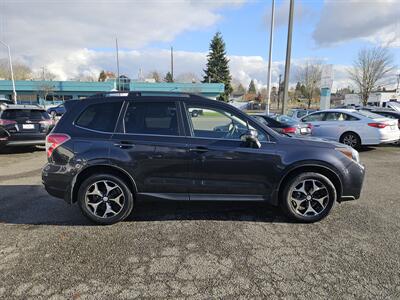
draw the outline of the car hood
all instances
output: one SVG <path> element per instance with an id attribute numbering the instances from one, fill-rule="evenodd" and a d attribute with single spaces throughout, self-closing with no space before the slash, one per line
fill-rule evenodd
<path id="1" fill-rule="evenodd" d="M 295 136 L 291 137 L 284 137 L 286 143 L 293 144 L 301 145 L 324 148 L 328 148 L 332 149 L 340 147 L 341 148 L 351 148 L 346 145 L 333 141 L 325 139 L 314 137 L 307 136 L 303 137 L 299 136 Z"/>

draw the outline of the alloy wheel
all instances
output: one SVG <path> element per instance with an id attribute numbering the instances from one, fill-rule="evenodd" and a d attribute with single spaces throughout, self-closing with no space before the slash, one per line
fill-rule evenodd
<path id="1" fill-rule="evenodd" d="M 110 180 L 100 180 L 102 181 L 97 181 L 90 185 L 86 192 L 85 197 L 85 204 L 89 212 L 90 212 L 95 216 L 101 218 L 110 218 L 115 216 L 120 213 L 124 206 L 125 200 L 125 196 L 123 191 L 121 187 L 116 183 Z"/>
<path id="2" fill-rule="evenodd" d="M 356 136 L 352 134 L 346 134 L 348 135 L 344 136 L 343 140 L 343 144 L 347 145 L 353 148 L 358 145 L 358 140 Z"/>
<path id="3" fill-rule="evenodd" d="M 295 184 L 290 191 L 290 204 L 294 212 L 299 215 L 303 217 L 314 217 L 321 214 L 327 207 L 329 202 L 329 193 L 328 189 L 326 185 L 320 181 L 315 179 L 305 179 Z"/>

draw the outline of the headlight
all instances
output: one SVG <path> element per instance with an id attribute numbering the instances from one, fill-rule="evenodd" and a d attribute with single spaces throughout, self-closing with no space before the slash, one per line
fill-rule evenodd
<path id="1" fill-rule="evenodd" d="M 358 150 L 357 152 L 355 149 L 348 147 L 350 148 L 336 148 L 334 149 L 340 152 L 346 156 L 350 159 L 351 159 L 358 163 L 360 162 Z"/>

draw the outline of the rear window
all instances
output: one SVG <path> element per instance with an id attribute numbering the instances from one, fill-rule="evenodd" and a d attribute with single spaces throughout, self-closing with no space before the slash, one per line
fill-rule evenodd
<path id="1" fill-rule="evenodd" d="M 135 134 L 147 134 L 170 135 L 179 135 L 178 130 L 177 108 L 175 102 L 153 102 L 151 103 L 131 102 L 128 107 L 124 118 L 125 126 L 125 132 Z"/>
<path id="2" fill-rule="evenodd" d="M 119 115 L 122 104 L 122 102 L 111 102 L 109 103 L 103 103 L 95 104 L 88 106 L 82 114 L 78 118 L 75 123 L 76 125 L 93 130 L 101 131 L 106 132 L 113 132 Z"/>
<path id="3" fill-rule="evenodd" d="M 50 118 L 46 111 L 42 110 L 21 109 L 8 109 L 4 111 L 3 112 L 1 116 L 2 119 L 13 120 L 25 119 L 26 120 L 43 120 L 50 119 Z"/>
<path id="4" fill-rule="evenodd" d="M 300 118 L 307 115 L 309 113 L 306 111 L 298 111 L 297 116 L 299 118 Z"/>
<path id="5" fill-rule="evenodd" d="M 380 115 L 369 111 L 367 110 L 360 110 L 356 112 L 353 113 L 356 115 L 361 115 L 361 116 L 373 119 L 379 119 L 384 117 Z"/>

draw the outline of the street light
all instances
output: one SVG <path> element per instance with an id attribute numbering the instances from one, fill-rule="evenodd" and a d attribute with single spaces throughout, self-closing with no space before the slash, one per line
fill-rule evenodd
<path id="1" fill-rule="evenodd" d="M 13 90 L 13 95 L 14 103 L 17 103 L 17 93 L 16 93 L 14 77 L 12 64 L 11 53 L 9 45 L 4 42 L 0 40 L 0 43 L 5 46 L 8 50 L 9 62 L 11 75 Z"/>

